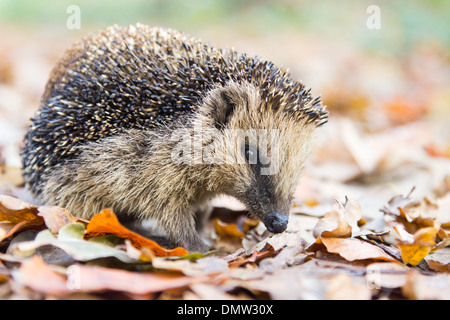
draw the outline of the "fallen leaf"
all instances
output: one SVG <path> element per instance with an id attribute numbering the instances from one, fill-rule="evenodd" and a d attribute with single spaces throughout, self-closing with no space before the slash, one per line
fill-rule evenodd
<path id="1" fill-rule="evenodd" d="M 366 268 L 366 273 L 367 285 L 372 289 L 377 289 L 386 288 L 390 289 L 399 288 L 405 284 L 409 268 L 404 265 L 398 263 L 390 262 L 377 262 L 369 264 Z"/>
<path id="2" fill-rule="evenodd" d="M 256 263 L 265 258 L 273 256 L 277 254 L 279 252 L 274 250 L 273 246 L 272 246 L 268 243 L 267 242 L 263 248 L 259 250 L 255 250 L 250 254 L 249 255 L 245 254 L 243 256 L 239 256 L 234 259 L 230 260 L 229 263 L 230 268 L 234 268 L 241 267 L 247 264 L 248 263 Z"/>
<path id="3" fill-rule="evenodd" d="M 70 266 L 67 270 L 67 274 L 62 274 L 55 271 L 38 256 L 34 256 L 29 260 L 25 261 L 19 269 L 13 272 L 13 277 L 17 282 L 38 292 L 55 296 L 63 296 L 75 292 L 99 292 L 109 290 L 113 291 L 126 292 L 134 294 L 146 294 L 171 289 L 183 287 L 201 281 L 205 277 L 192 277 L 182 276 L 172 273 L 168 273 L 160 272 L 155 274 L 145 273 L 140 273 L 94 266 L 76 265 Z"/>
<path id="4" fill-rule="evenodd" d="M 139 273 L 116 269 L 112 269 L 96 266 L 76 265 L 73 273 L 75 278 L 74 283 L 78 291 L 89 292 L 96 292 L 108 290 L 123 292 L 127 292 L 135 294 L 147 294 L 177 288 L 186 287 L 194 283 L 200 282 L 206 278 L 205 276 L 191 277 L 173 273 L 173 272 L 168 273 L 162 272 L 154 273 Z"/>
<path id="5" fill-rule="evenodd" d="M 166 249 L 160 246 L 155 242 L 140 235 L 124 227 L 119 221 L 114 213 L 109 209 L 104 209 L 99 213 L 92 217 L 86 229 L 86 233 L 85 237 L 87 238 L 109 234 L 113 234 L 125 239 L 129 239 L 135 248 L 147 247 L 154 251 L 156 256 L 181 256 L 189 253 L 184 248 L 178 247 L 174 249 Z"/>
<path id="6" fill-rule="evenodd" d="M 114 257 L 125 263 L 133 263 L 138 261 L 129 257 L 125 252 L 104 244 L 83 240 L 85 230 L 85 226 L 80 223 L 72 223 L 61 228 L 58 233 L 57 238 L 47 229 L 40 232 L 33 241 L 27 241 L 18 243 L 13 247 L 10 248 L 13 253 L 18 256 L 27 257 L 33 254 L 36 249 L 40 247 L 49 245 L 57 247 L 61 249 L 68 254 L 74 259 L 78 261 L 88 261 L 101 258 Z"/>
<path id="7" fill-rule="evenodd" d="M 395 125 L 399 125 L 407 123 L 416 121 L 421 118 L 425 115 L 428 109 L 426 105 L 419 104 L 415 101 L 413 101 L 405 97 L 398 97 L 393 100 L 389 102 L 385 105 L 385 109 L 389 120 Z"/>
<path id="8" fill-rule="evenodd" d="M 216 286 L 211 284 L 199 283 L 195 283 L 189 286 L 190 290 L 185 292 L 183 299 L 186 300 L 235 300 L 236 297 L 223 291 L 222 289 Z"/>
<path id="9" fill-rule="evenodd" d="M 399 208 L 403 207 L 410 203 L 411 201 L 411 194 L 414 192 L 415 188 L 414 186 L 406 196 L 402 195 L 397 195 L 392 198 L 388 201 L 388 204 L 384 206 L 381 210 L 382 212 L 386 214 L 390 214 L 396 216 L 400 216 L 401 212 L 400 213 Z"/>
<path id="10" fill-rule="evenodd" d="M 40 225 L 44 222 L 42 218 L 37 215 L 38 211 L 37 209 L 38 207 L 13 197 L 4 195 L 0 195 L 0 221 L 6 221 L 12 223 L 19 223 L 24 221 L 28 224 L 33 225 Z"/>
<path id="11" fill-rule="evenodd" d="M 406 282 L 402 289 L 403 294 L 409 299 L 420 300 L 450 300 L 450 275 L 446 274 L 428 275 L 429 276 L 423 275 L 416 271 L 408 273 Z"/>
<path id="12" fill-rule="evenodd" d="M 344 205 L 338 204 L 333 211 L 326 213 L 323 218 L 320 219 L 314 228 L 313 232 L 313 236 L 317 238 L 320 237 L 326 237 L 335 238 L 339 237 L 344 238 L 351 237 L 355 232 L 359 230 L 358 221 L 360 221 L 362 212 L 360 204 L 356 201 L 348 199 Z"/>
<path id="13" fill-rule="evenodd" d="M 245 269 L 241 268 L 237 268 L 229 269 L 238 272 L 244 272 L 244 277 L 240 279 L 226 282 L 228 286 L 233 285 L 237 287 L 242 287 L 256 294 L 263 292 L 267 293 L 272 300 L 291 300 L 326 299 L 326 293 L 328 282 L 326 277 L 311 276 L 310 272 L 306 272 L 302 269 L 297 267 L 290 267 L 292 268 L 281 269 L 277 272 L 273 274 L 261 274 L 264 276 L 255 279 L 246 277 Z M 256 273 L 257 270 L 252 270 L 252 274 Z"/>
<path id="14" fill-rule="evenodd" d="M 371 300 L 371 292 L 365 280 L 360 278 L 352 277 L 346 274 L 340 274 L 333 277 L 329 280 L 326 292 L 326 298 L 330 300 Z"/>
<path id="15" fill-rule="evenodd" d="M 425 260 L 430 269 L 431 269 L 438 272 L 450 272 L 450 248 L 444 248 L 434 252 L 433 252 L 429 254 L 425 257 Z"/>
<path id="16" fill-rule="evenodd" d="M 328 212 L 318 222 L 315 227 L 313 231 L 313 236 L 317 238 L 322 236 L 334 238 L 339 237 L 346 238 L 351 237 L 352 233 L 352 229 L 346 220 L 343 212 L 341 210 Z"/>
<path id="17" fill-rule="evenodd" d="M 0 195 L 0 241 L 1 241 L 11 236 L 15 233 L 29 226 L 40 226 L 44 224 L 43 218 L 37 215 L 38 211 L 38 207 L 13 197 L 4 195 Z"/>
<path id="18" fill-rule="evenodd" d="M 65 276 L 53 270 L 49 265 L 45 263 L 41 257 L 34 255 L 31 259 L 24 261 L 19 269 L 12 272 L 13 279 L 21 285 L 28 287 L 38 292 L 56 296 L 61 296 L 71 292 L 67 285 L 67 281 Z"/>
<path id="19" fill-rule="evenodd" d="M 215 231 L 219 237 L 224 238 L 238 239 L 239 240 L 243 238 L 245 233 L 239 230 L 238 229 L 237 225 L 233 223 L 229 224 L 224 223 L 219 220 L 220 219 L 215 219 L 214 222 Z"/>
<path id="20" fill-rule="evenodd" d="M 447 149 L 439 148 L 436 144 L 432 143 L 431 143 L 426 146 L 425 145 L 425 150 L 429 155 L 433 157 L 437 157 L 450 158 L 450 147 L 445 148 Z"/>
<path id="21" fill-rule="evenodd" d="M 228 263 L 224 260 L 217 257 L 207 257 L 203 258 L 193 261 L 182 259 L 173 260 L 159 257 L 157 257 L 152 260 L 152 266 L 157 269 L 174 271 L 178 271 L 188 276 L 203 275 L 214 273 L 224 272 L 228 270 Z"/>
<path id="22" fill-rule="evenodd" d="M 402 259 L 405 264 L 417 265 L 427 256 L 436 244 L 435 239 L 439 229 L 431 227 L 419 229 L 414 235 L 414 242 L 412 243 L 405 242 L 399 241 L 398 246 L 400 248 L 401 252 Z"/>
<path id="23" fill-rule="evenodd" d="M 38 209 L 38 215 L 44 218 L 45 224 L 52 232 L 56 234 L 62 227 L 70 223 L 74 223 L 79 222 L 87 223 L 89 221 L 74 217 L 67 209 L 55 206 L 39 206 Z"/>
<path id="24" fill-rule="evenodd" d="M 332 253 L 336 253 L 348 261 L 362 260 L 371 259 L 375 260 L 396 261 L 396 260 L 385 252 L 380 248 L 369 243 L 355 238 L 319 238 L 326 248 L 328 252 Z"/>

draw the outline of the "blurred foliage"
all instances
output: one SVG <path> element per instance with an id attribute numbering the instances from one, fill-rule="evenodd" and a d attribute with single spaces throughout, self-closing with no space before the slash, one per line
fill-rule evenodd
<path id="1" fill-rule="evenodd" d="M 123 1 L 101 0 L 97 1 L 85 0 L 42 0 L 38 1 L 24 0 L 0 0 L 0 22 L 6 22 L 22 28 L 50 27 L 54 29 L 65 28 L 67 16 L 66 9 L 69 5 L 75 4 L 81 7 L 82 28 L 97 29 L 113 24 L 133 24 L 137 22 L 176 28 L 190 32 L 205 29 L 230 29 L 249 34 L 255 34 L 279 32 L 307 32 L 335 34 L 341 37 L 349 37 L 369 49 L 388 48 L 395 51 L 409 50 L 414 43 L 423 40 L 434 40 L 450 48 L 450 20 L 447 15 L 450 10 L 450 1 L 441 0 L 423 1 L 383 1 L 379 0 L 365 1 L 350 1 L 266 0 L 261 1 L 253 0 L 131 0 Z M 372 4 L 380 5 L 382 28 L 368 37 L 365 23 L 368 16 L 365 9 Z"/>

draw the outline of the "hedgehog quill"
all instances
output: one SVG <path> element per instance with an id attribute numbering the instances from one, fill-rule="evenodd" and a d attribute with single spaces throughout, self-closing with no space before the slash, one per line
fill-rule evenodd
<path id="1" fill-rule="evenodd" d="M 314 98 L 301 82 L 292 80 L 288 72 L 268 61 L 236 52 L 232 49 L 219 49 L 208 43 L 173 30 L 136 24 L 128 27 L 113 26 L 83 39 L 68 50 L 52 71 L 41 101 L 40 109 L 31 121 L 22 152 L 24 178 L 32 193 L 45 204 L 67 207 L 74 215 L 88 218 L 107 206 L 119 215 L 139 219 L 152 218 L 163 228 L 172 246 L 182 246 L 191 251 L 206 251 L 207 247 L 199 235 L 205 221 L 208 201 L 218 194 L 230 195 L 244 203 L 250 213 L 260 219 L 269 231 L 277 233 L 286 230 L 293 193 L 298 182 L 303 163 L 310 149 L 313 132 L 327 121 L 328 113 L 318 97 Z M 276 171 L 264 174 L 260 171 L 276 160 Z M 201 128 L 202 139 L 196 139 L 196 128 Z M 260 132 L 276 132 L 276 137 L 269 135 L 263 136 Z M 192 150 L 197 146 L 201 151 L 200 158 Z M 224 161 L 230 157 L 237 161 Z"/>

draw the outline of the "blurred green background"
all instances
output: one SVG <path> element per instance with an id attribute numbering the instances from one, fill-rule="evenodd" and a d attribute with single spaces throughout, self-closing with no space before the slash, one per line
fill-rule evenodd
<path id="1" fill-rule="evenodd" d="M 137 22 L 164 26 L 201 34 L 206 30 L 234 30 L 246 35 L 274 34 L 288 31 L 322 33 L 345 39 L 351 38 L 367 48 L 383 50 L 407 50 L 418 41 L 433 39 L 450 47 L 450 2 L 445 0 L 413 1 L 373 1 L 338 1 L 326 0 L 318 1 L 296 0 L 193 0 L 186 1 L 176 0 L 139 0 L 115 1 L 107 0 L 93 1 L 89 0 L 69 1 L 41 0 L 37 1 L 25 0 L 0 0 L 0 21 L 25 28 L 49 28 L 55 31 L 66 32 L 65 23 L 67 18 L 66 9 L 69 5 L 77 5 L 81 8 L 82 30 L 93 30 L 113 24 L 133 24 Z M 366 8 L 373 3 L 381 8 L 382 28 L 377 32 L 368 33 L 365 24 L 367 17 Z"/>

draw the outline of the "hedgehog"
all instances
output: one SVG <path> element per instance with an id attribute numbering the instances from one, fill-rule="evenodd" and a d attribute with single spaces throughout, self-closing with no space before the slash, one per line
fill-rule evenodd
<path id="1" fill-rule="evenodd" d="M 217 195 L 229 195 L 243 203 L 250 214 L 260 219 L 271 233 L 281 233 L 287 228 L 289 211 L 304 162 L 311 148 L 314 130 L 328 121 L 327 108 L 299 81 L 292 80 L 287 70 L 261 58 L 239 53 L 233 49 L 221 49 L 201 40 L 174 30 L 137 24 L 130 26 L 113 26 L 84 38 L 67 51 L 51 72 L 38 111 L 32 119 L 24 140 L 22 152 L 24 180 L 32 193 L 42 203 L 65 207 L 77 216 L 89 218 L 104 208 L 111 208 L 118 216 L 138 221 L 152 218 L 164 231 L 171 246 L 181 246 L 191 251 L 208 251 L 207 246 L 199 235 L 207 217 L 209 201 Z"/>

